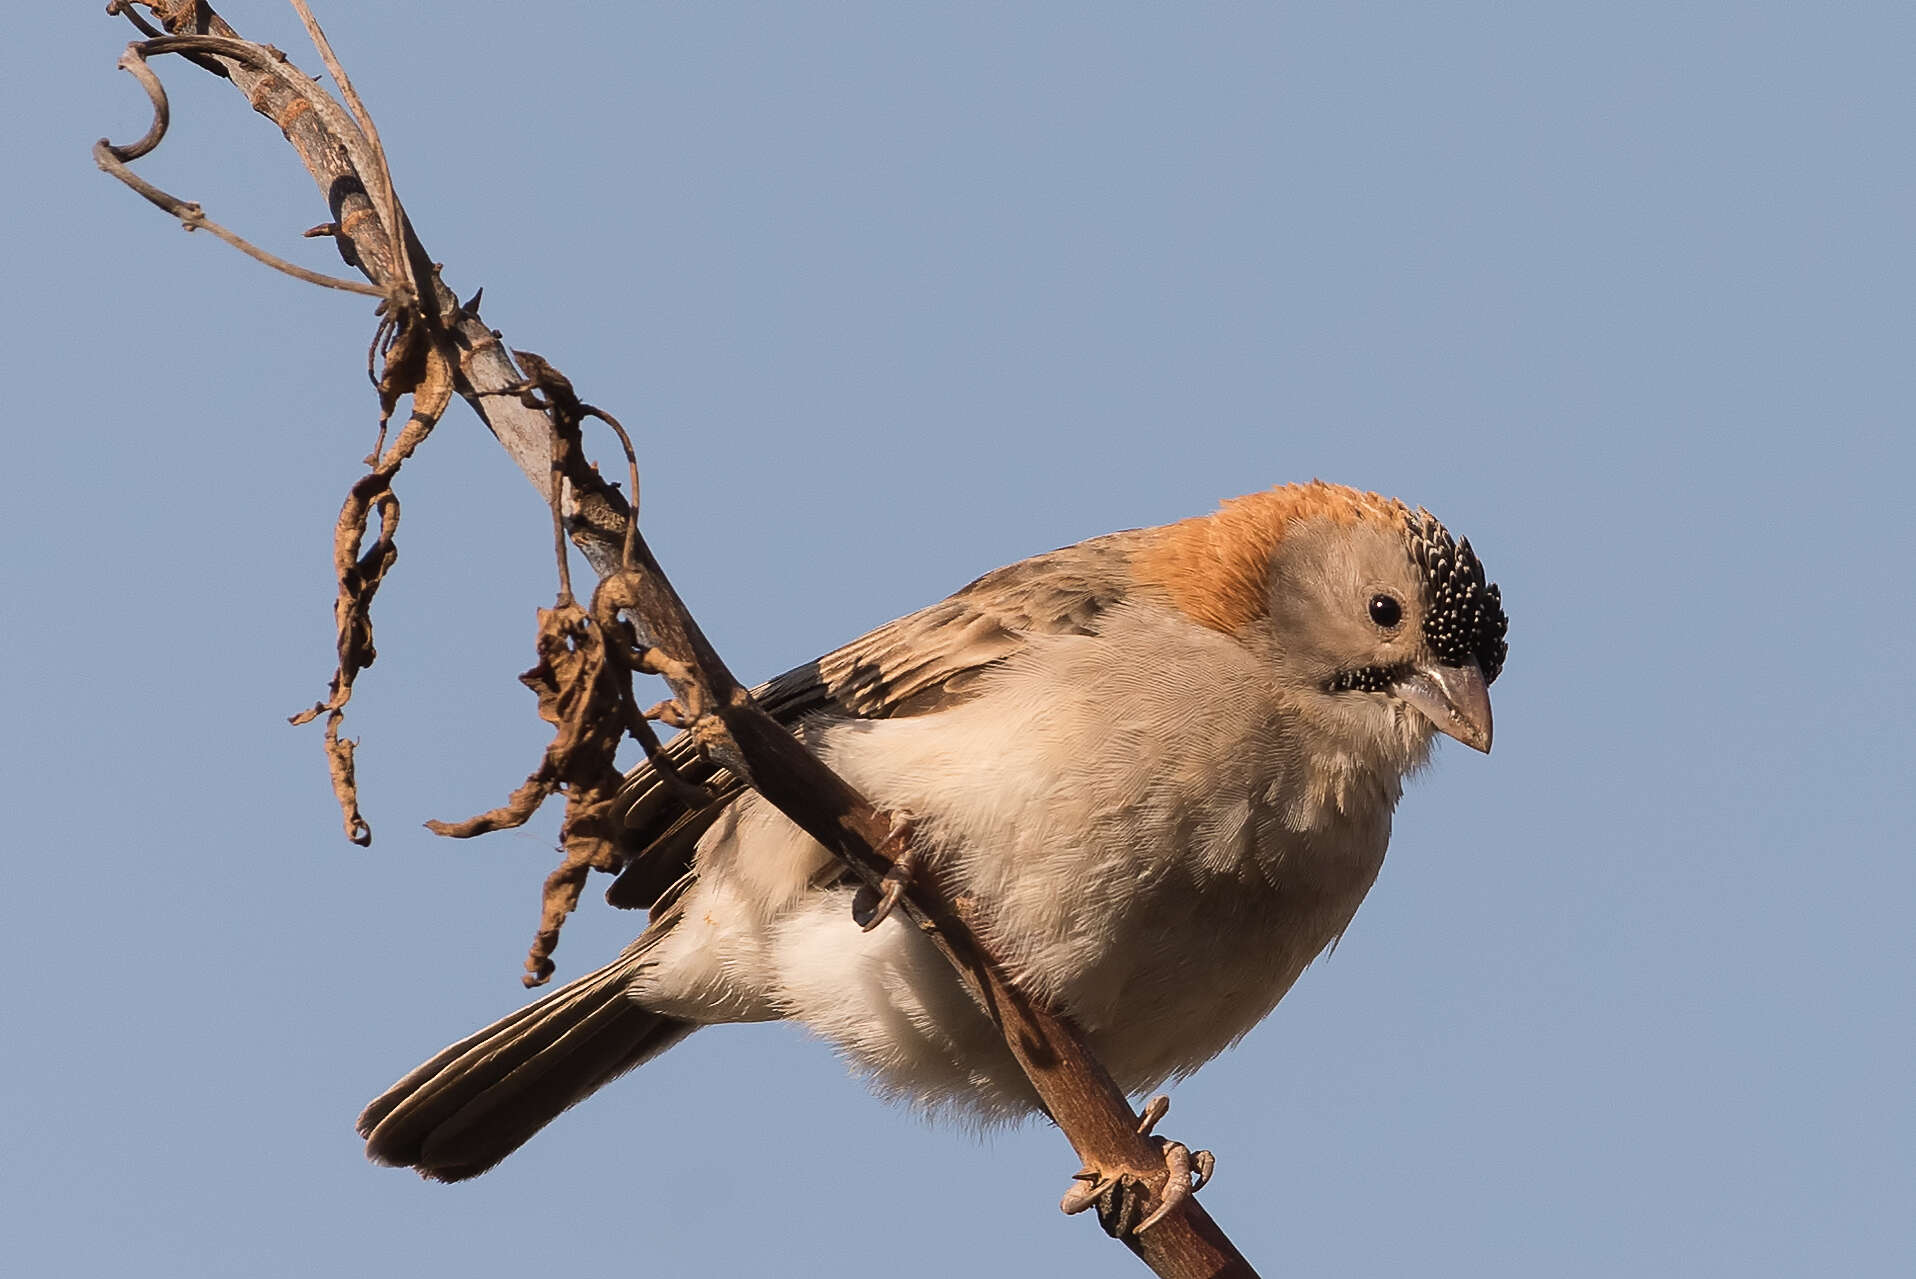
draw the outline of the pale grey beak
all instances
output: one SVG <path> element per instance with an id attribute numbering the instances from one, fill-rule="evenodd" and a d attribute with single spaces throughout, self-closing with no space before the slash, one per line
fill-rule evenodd
<path id="1" fill-rule="evenodd" d="M 1458 667 L 1428 662 L 1393 682 L 1391 691 L 1429 719 L 1437 729 L 1476 750 L 1489 753 L 1492 742 L 1492 711 L 1485 680 L 1478 664 L 1473 659 Z"/>

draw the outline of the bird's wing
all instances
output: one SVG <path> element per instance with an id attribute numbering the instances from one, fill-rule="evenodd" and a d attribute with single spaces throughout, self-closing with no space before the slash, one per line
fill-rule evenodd
<path id="1" fill-rule="evenodd" d="M 1134 589 L 1128 563 L 1145 531 L 1133 530 L 1090 540 L 1002 568 L 983 576 L 940 603 L 887 624 L 818 659 L 770 680 L 753 691 L 762 707 L 781 722 L 795 727 L 807 716 L 823 712 L 875 719 L 928 714 L 972 697 L 983 674 L 1022 649 L 1031 636 L 1093 633 L 1104 610 Z M 624 841 L 633 851 L 606 899 L 619 907 L 648 907 L 689 869 L 696 842 L 744 787 L 731 773 L 701 757 L 685 733 L 666 746 L 666 754 L 680 775 L 712 792 L 709 803 L 688 802 L 682 789 L 668 785 L 648 762 L 635 769 L 625 781 Z"/>

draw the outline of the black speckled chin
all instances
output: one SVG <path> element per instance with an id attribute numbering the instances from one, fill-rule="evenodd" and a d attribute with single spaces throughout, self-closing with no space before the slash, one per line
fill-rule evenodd
<path id="1" fill-rule="evenodd" d="M 1498 587 L 1489 582 L 1467 539 L 1457 543 L 1435 518 L 1422 509 L 1406 518 L 1413 557 L 1424 578 L 1426 608 L 1423 626 L 1426 645 L 1440 663 L 1459 667 L 1474 657 L 1488 685 L 1498 677 L 1507 655 L 1507 621 Z"/>
<path id="2" fill-rule="evenodd" d="M 1411 669 L 1408 665 L 1393 666 L 1374 666 L 1339 672 L 1331 681 L 1327 688 L 1332 692 L 1352 691 L 1375 692 L 1387 692 L 1391 685 Z"/>

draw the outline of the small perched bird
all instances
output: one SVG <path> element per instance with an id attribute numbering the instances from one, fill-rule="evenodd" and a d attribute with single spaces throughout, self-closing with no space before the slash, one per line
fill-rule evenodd
<path id="1" fill-rule="evenodd" d="M 1074 1018 L 1116 1081 L 1134 1094 L 1191 1072 L 1246 1034 L 1349 923 L 1380 868 L 1404 778 L 1425 763 L 1437 732 L 1488 752 L 1493 732 L 1487 690 L 1505 661 L 1506 615 L 1476 556 L 1427 513 L 1370 493 L 1315 481 L 1239 497 L 1209 516 L 1094 539 L 991 572 L 941 603 L 893 622 L 762 687 L 761 703 L 876 806 L 912 819 L 915 847 L 948 892 L 976 900 L 983 938 L 1019 985 Z M 371 1158 L 451 1182 L 487 1171 L 565 1109 L 707 1024 L 793 1018 L 827 1039 L 883 1093 L 928 1108 L 1005 1119 L 1038 1110 L 1038 1100 L 989 1019 L 923 935 L 897 915 L 867 933 L 853 918 L 859 883 L 776 809 L 695 754 L 682 736 L 671 753 L 713 796 L 700 805 L 644 767 L 627 780 L 632 857 L 607 897 L 652 910 L 648 928 L 618 959 L 442 1051 L 371 1103 L 357 1121 Z"/>

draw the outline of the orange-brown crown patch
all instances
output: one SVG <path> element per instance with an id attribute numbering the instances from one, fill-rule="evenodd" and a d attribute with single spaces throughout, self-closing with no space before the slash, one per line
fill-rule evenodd
<path id="1" fill-rule="evenodd" d="M 1345 526 L 1374 521 L 1401 528 L 1409 510 L 1397 500 L 1315 479 L 1309 483 L 1288 485 L 1225 501 L 1217 512 L 1161 527 L 1131 561 L 1138 581 L 1164 589 L 1182 611 L 1205 626 L 1228 633 L 1238 632 L 1267 613 L 1267 578 L 1271 554 L 1294 524 L 1321 519 Z"/>

